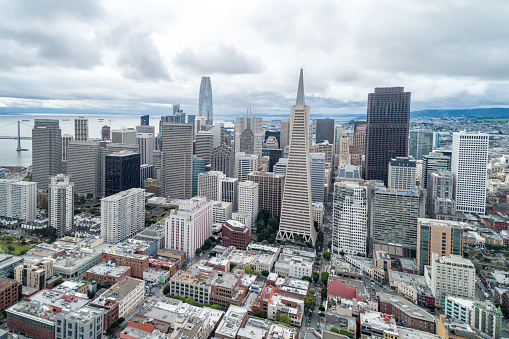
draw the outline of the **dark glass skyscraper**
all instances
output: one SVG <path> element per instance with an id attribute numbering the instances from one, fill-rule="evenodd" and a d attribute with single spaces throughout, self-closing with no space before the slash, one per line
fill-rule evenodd
<path id="1" fill-rule="evenodd" d="M 334 130 L 335 120 L 331 118 L 325 118 L 323 119 L 317 119 L 316 124 L 316 144 L 321 143 L 326 140 L 328 140 L 330 145 L 334 143 Z"/>
<path id="2" fill-rule="evenodd" d="M 142 115 L 141 118 L 140 125 L 149 125 L 149 115 Z"/>
<path id="3" fill-rule="evenodd" d="M 140 186 L 140 154 L 124 151 L 116 152 L 110 155 L 106 155 L 105 160 L 105 197 L 127 190 L 131 188 L 135 188 Z"/>
<path id="4" fill-rule="evenodd" d="M 201 81 L 199 97 L 199 116 L 207 116 L 207 125 L 213 125 L 213 114 L 212 93 L 210 77 L 202 77 Z"/>
<path id="5" fill-rule="evenodd" d="M 389 87 L 387 88 L 375 88 L 374 93 L 368 94 L 367 115 L 366 148 L 365 168 L 364 175 L 366 180 L 383 180 L 386 185 L 388 181 L 388 165 L 390 160 L 394 158 L 408 156 L 408 145 L 409 127 L 411 92 L 404 92 L 404 87 Z"/>

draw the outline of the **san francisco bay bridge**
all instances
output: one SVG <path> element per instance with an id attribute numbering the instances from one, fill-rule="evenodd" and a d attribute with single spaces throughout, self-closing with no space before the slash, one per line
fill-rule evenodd
<path id="1" fill-rule="evenodd" d="M 29 150 L 21 147 L 21 140 L 32 140 L 31 132 L 33 127 L 34 126 L 21 121 L 17 121 L 0 127 L 0 139 L 12 139 L 17 140 L 17 151 L 27 151 Z"/>

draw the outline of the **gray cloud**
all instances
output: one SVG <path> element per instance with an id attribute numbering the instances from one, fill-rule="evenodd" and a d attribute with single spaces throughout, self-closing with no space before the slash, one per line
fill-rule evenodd
<path id="1" fill-rule="evenodd" d="M 213 74 L 217 73 L 230 74 L 252 74 L 261 73 L 265 68 L 263 62 L 258 58 L 247 54 L 235 46 L 221 44 L 213 49 L 208 49 L 197 51 L 190 48 L 186 48 L 177 54 L 174 60 L 176 65 L 186 68 L 201 74 Z"/>
<path id="2" fill-rule="evenodd" d="M 170 80 L 171 78 L 160 51 L 154 42 L 149 31 L 137 25 L 133 26 L 127 24 L 123 24 L 112 31 L 106 39 L 108 47 L 113 47 L 118 54 L 118 64 L 121 68 L 125 77 L 136 80 L 149 81 Z"/>

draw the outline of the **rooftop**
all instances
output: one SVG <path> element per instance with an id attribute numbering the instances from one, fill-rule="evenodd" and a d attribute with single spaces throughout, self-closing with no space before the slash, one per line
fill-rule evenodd
<path id="1" fill-rule="evenodd" d="M 73 311 L 78 310 L 84 306 L 89 303 L 89 299 L 78 297 L 73 293 L 65 293 L 60 290 L 54 290 L 44 289 L 40 291 L 29 297 L 29 300 L 38 302 L 42 304 L 69 310 Z"/>
<path id="2" fill-rule="evenodd" d="M 373 328 L 379 329 L 384 331 L 384 333 L 392 334 L 397 335 L 398 333 L 396 322 L 393 316 L 388 314 L 378 312 L 368 311 L 360 314 L 360 321 L 362 326 L 369 325 Z"/>
<path id="3" fill-rule="evenodd" d="M 115 264 L 104 263 L 100 263 L 86 271 L 86 273 L 96 274 L 98 275 L 115 277 L 119 277 L 126 273 L 131 267 L 127 266 L 118 266 Z"/>
<path id="4" fill-rule="evenodd" d="M 239 330 L 243 321 L 244 317 L 246 317 L 248 311 L 245 309 L 237 306 L 231 305 L 228 309 L 224 317 L 218 326 L 216 330 L 216 334 L 219 334 L 231 338 L 236 338 L 237 333 Z"/>
<path id="5" fill-rule="evenodd" d="M 100 297 L 105 299 L 109 298 L 113 298 L 117 301 L 120 301 L 139 285 L 141 284 L 145 285 L 145 281 L 129 277 L 126 277 L 126 280 L 120 281 L 111 287 L 104 293 Z"/>
<path id="6" fill-rule="evenodd" d="M 381 302 L 385 302 L 391 304 L 410 317 L 424 321 L 431 322 L 435 322 L 435 317 L 423 309 L 417 306 L 403 297 L 396 295 L 387 294 L 383 293 L 379 293 L 379 298 Z"/>

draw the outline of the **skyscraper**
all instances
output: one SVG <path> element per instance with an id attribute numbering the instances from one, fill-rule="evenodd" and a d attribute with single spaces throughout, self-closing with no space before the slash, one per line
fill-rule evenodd
<path id="1" fill-rule="evenodd" d="M 259 161 L 258 156 L 251 154 L 246 154 L 242 152 L 235 152 L 235 172 L 236 176 L 240 182 L 246 181 L 249 173 L 250 173 L 258 169 Z"/>
<path id="2" fill-rule="evenodd" d="M 283 153 L 285 149 L 289 144 L 289 139 L 290 119 L 288 118 L 282 118 L 281 121 L 280 141 L 280 147 L 283 151 Z"/>
<path id="3" fill-rule="evenodd" d="M 340 153 L 340 143 L 339 141 L 343 135 L 343 129 L 342 125 L 335 125 L 334 128 L 334 151 L 335 155 L 339 155 Z"/>
<path id="4" fill-rule="evenodd" d="M 247 112 L 245 116 L 238 117 L 235 119 L 234 132 L 235 140 L 234 142 L 235 152 L 243 152 L 242 148 L 249 151 L 243 151 L 246 153 L 255 154 L 261 158 L 264 137 L 263 126 L 263 118 L 254 116 L 252 116 L 251 112 Z M 245 134 L 249 134 L 249 137 Z M 250 151 L 252 148 L 253 152 Z"/>
<path id="5" fill-rule="evenodd" d="M 439 152 L 433 152 L 429 154 L 424 156 L 423 155 L 422 176 L 422 181 L 421 185 L 424 189 L 428 188 L 429 175 L 433 172 L 437 172 L 440 170 L 450 171 L 451 167 L 451 158 Z"/>
<path id="6" fill-rule="evenodd" d="M 350 151 L 349 153 L 350 147 L 350 142 L 349 137 L 343 136 L 339 139 L 339 164 L 343 164 L 347 165 L 350 164 Z"/>
<path id="7" fill-rule="evenodd" d="M 140 121 L 140 125 L 144 126 L 145 125 L 149 125 L 149 115 L 142 115 Z"/>
<path id="8" fill-rule="evenodd" d="M 192 195 L 193 197 L 198 195 L 198 177 L 200 173 L 204 173 L 205 171 L 206 164 L 204 159 L 199 158 L 195 155 L 193 155 L 192 158 Z"/>
<path id="9" fill-rule="evenodd" d="M 5 179 L 0 179 L 0 216 L 14 218 L 26 221 L 34 221 L 37 214 L 37 182 L 20 181 L 16 181 Z"/>
<path id="10" fill-rule="evenodd" d="M 112 143 L 137 144 L 136 135 L 137 135 L 137 131 L 133 129 L 130 129 L 122 128 L 120 129 L 112 130 L 111 133 L 111 139 Z"/>
<path id="11" fill-rule="evenodd" d="M 70 178 L 70 181 L 74 183 L 74 191 L 80 195 L 84 195 L 85 196 L 89 194 L 95 197 L 101 196 L 101 183 L 100 176 L 101 150 L 99 142 L 85 141 L 71 141 L 69 144 L 67 166 L 67 174 Z"/>
<path id="12" fill-rule="evenodd" d="M 105 195 L 106 197 L 129 189 L 139 187 L 140 185 L 140 153 L 136 153 L 128 151 L 121 151 L 105 156 Z"/>
<path id="13" fill-rule="evenodd" d="M 199 101 L 199 107 L 198 111 L 200 116 L 205 116 L 207 119 L 207 124 L 213 125 L 213 112 L 212 93 L 210 77 L 202 77 L 200 86 Z"/>
<path id="14" fill-rule="evenodd" d="M 332 146 L 334 143 L 334 132 L 335 120 L 331 118 L 325 118 L 323 119 L 317 119 L 316 122 L 316 144 L 321 143 L 327 140 Z"/>
<path id="15" fill-rule="evenodd" d="M 57 176 L 51 177 L 49 187 L 49 196 L 48 221 L 50 226 L 56 229 L 58 237 L 61 237 L 72 231 L 73 227 L 74 209 L 74 204 L 73 183 L 69 181 L 69 177 L 59 173 Z"/>
<path id="16" fill-rule="evenodd" d="M 391 87 L 389 88 L 375 88 L 375 92 L 368 95 L 367 114 L 366 151 L 365 168 L 364 175 L 366 180 L 383 180 L 386 185 L 388 181 L 388 165 L 390 160 L 397 157 L 403 157 L 408 156 L 408 142 L 410 111 L 410 104 L 411 92 L 404 92 L 404 87 Z"/>
<path id="17" fill-rule="evenodd" d="M 86 118 L 81 116 L 79 117 L 74 119 L 75 129 L 75 140 L 80 141 L 88 141 L 88 137 L 89 133 L 88 128 L 88 118 Z"/>
<path id="18" fill-rule="evenodd" d="M 172 199 L 186 199 L 191 198 L 192 194 L 193 164 L 192 160 L 193 152 L 193 144 L 192 125 L 180 123 L 162 123 L 162 175 L 163 193 L 165 197 Z"/>
<path id="19" fill-rule="evenodd" d="M 428 155 L 432 151 L 433 147 L 433 132 L 429 130 L 417 130 L 415 131 L 410 131 L 409 144 L 409 154 L 414 158 L 419 160 L 423 158 L 423 156 Z"/>
<path id="20" fill-rule="evenodd" d="M 391 159 L 389 164 L 388 181 L 387 187 L 391 189 L 404 190 L 416 190 L 416 163 L 413 159 L 406 157 L 399 157 L 395 159 Z"/>
<path id="21" fill-rule="evenodd" d="M 101 130 L 101 136 L 102 140 L 110 140 L 110 127 L 106 125 L 104 125 Z"/>
<path id="22" fill-rule="evenodd" d="M 396 191 L 391 189 L 381 188 L 375 188 L 373 202 L 371 208 L 371 229 L 373 237 L 374 249 L 386 251 L 393 255 L 404 257 L 415 257 L 417 245 L 417 219 L 425 216 L 425 191 L 418 190 L 416 191 L 404 190 Z"/>
<path id="23" fill-rule="evenodd" d="M 312 211 L 312 201 L 309 168 L 309 128 L 310 110 L 309 106 L 305 106 L 304 96 L 303 71 L 301 68 L 296 102 L 295 106 L 291 107 L 290 118 L 290 146 L 282 205 L 279 231 L 277 235 L 277 239 L 282 240 L 294 240 L 299 237 L 306 242 L 311 242 L 314 246 L 316 239 L 316 231 L 314 227 Z"/>
<path id="24" fill-rule="evenodd" d="M 265 210 L 268 211 L 270 216 L 275 217 L 280 216 L 284 182 L 284 175 L 282 175 L 268 172 L 256 171 L 248 174 L 248 180 L 258 183 L 258 188 L 259 194 L 258 199 L 259 211 Z"/>
<path id="25" fill-rule="evenodd" d="M 238 188 L 238 212 L 243 213 L 249 216 L 249 223 L 246 224 L 250 231 L 255 224 L 258 218 L 259 206 L 259 184 L 248 180 L 243 182 L 239 183 Z"/>
<path id="26" fill-rule="evenodd" d="M 132 188 L 101 199 L 101 235 L 107 243 L 115 244 L 133 236 L 144 228 L 145 216 L 145 205 L 144 190 L 140 188 Z"/>
<path id="27" fill-rule="evenodd" d="M 453 133 L 453 149 L 451 165 L 451 172 L 453 173 L 455 181 L 455 194 L 456 210 L 467 213 L 484 214 L 486 203 L 487 169 L 488 155 L 489 135 L 484 133 L 473 133 L 463 131 Z"/>
<path id="28" fill-rule="evenodd" d="M 364 155 L 365 154 L 366 136 L 366 121 L 362 120 L 363 121 L 359 120 L 358 121 L 354 121 L 354 150 L 356 153 Z"/>
<path id="29" fill-rule="evenodd" d="M 211 161 L 211 169 L 214 171 L 220 171 L 224 173 L 228 177 L 234 177 L 235 163 L 235 154 L 231 148 L 223 144 L 214 148 L 212 152 Z"/>
<path id="30" fill-rule="evenodd" d="M 62 157 L 62 143 L 61 132 L 58 120 L 50 119 L 34 119 L 34 127 L 32 131 L 32 181 L 37 182 L 37 188 L 40 190 L 47 190 L 50 177 L 61 173 Z"/>
<path id="31" fill-rule="evenodd" d="M 153 159 L 154 143 L 155 141 L 153 133 L 137 133 L 136 136 L 139 147 L 140 153 L 140 164 L 148 164 L 153 165 L 154 163 Z"/>
<path id="32" fill-rule="evenodd" d="M 204 130 L 196 132 L 195 143 L 195 150 L 194 154 L 200 158 L 204 159 L 207 165 L 211 163 L 211 157 L 213 149 L 213 134 L 209 131 L 202 131 Z"/>
<path id="33" fill-rule="evenodd" d="M 63 136 L 62 134 L 62 161 L 66 161 L 67 159 L 68 149 L 70 141 L 74 140 L 73 139 L 73 136 L 68 134 L 64 134 Z"/>
<path id="34" fill-rule="evenodd" d="M 325 173 L 325 153 L 313 153 L 309 155 L 309 168 L 310 182 L 311 190 L 312 202 L 324 202 L 324 195 Z"/>
<path id="35" fill-rule="evenodd" d="M 227 178 L 220 179 L 221 189 L 221 198 L 220 200 L 224 202 L 228 202 L 232 203 L 232 211 L 237 213 L 238 207 L 238 190 L 239 180 L 236 178 Z"/>
<path id="36" fill-rule="evenodd" d="M 325 156 L 325 161 L 326 167 L 328 163 L 328 168 L 332 168 L 334 164 L 334 150 L 333 143 L 326 141 L 319 143 L 316 144 L 316 153 L 323 153 Z"/>
<path id="37" fill-rule="evenodd" d="M 225 179 L 226 177 L 224 173 L 217 171 L 211 171 L 198 174 L 198 196 L 205 197 L 210 200 L 219 201 L 221 200 L 221 190 L 220 192 L 221 186 L 220 181 Z"/>
<path id="38" fill-rule="evenodd" d="M 451 216 L 455 215 L 456 211 L 453 193 L 454 193 L 454 179 L 453 175 L 450 171 L 440 170 L 439 171 L 430 173 L 428 180 L 428 197 L 427 212 L 430 217 L 440 219 L 446 219 Z"/>
<path id="39" fill-rule="evenodd" d="M 333 210 L 332 245 L 332 250 L 338 253 L 342 251 L 347 254 L 354 255 L 358 253 L 367 254 L 368 220 L 368 210 L 367 187 L 355 182 L 335 182 Z"/>

